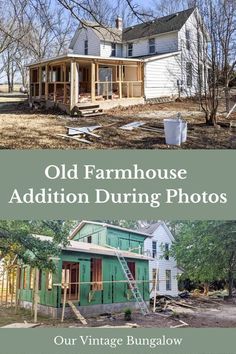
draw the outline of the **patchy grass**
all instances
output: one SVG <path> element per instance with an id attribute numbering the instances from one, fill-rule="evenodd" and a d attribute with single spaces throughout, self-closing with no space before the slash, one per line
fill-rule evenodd
<path id="1" fill-rule="evenodd" d="M 187 100 L 183 102 L 176 102 L 164 104 L 149 104 L 124 108 L 120 107 L 109 111 L 105 114 L 97 117 L 75 118 L 70 117 L 57 112 L 52 112 L 32 111 L 23 104 L 9 110 L 9 105 L 6 107 L 0 105 L 0 149 L 232 149 L 236 148 L 236 134 L 229 131 L 229 121 L 226 120 L 223 114 L 220 114 L 218 119 L 220 126 L 216 127 L 207 127 L 204 123 L 204 116 L 195 102 Z M 180 147 L 165 145 L 164 130 L 157 133 L 140 129 L 136 129 L 132 131 L 127 131 L 119 129 L 120 126 L 136 120 L 146 122 L 149 126 L 158 127 L 163 123 L 163 118 L 175 116 L 179 111 L 182 116 L 188 123 L 188 137 L 187 142 Z M 96 125 L 101 124 L 103 128 L 95 132 L 101 136 L 101 138 L 90 138 L 92 144 L 90 145 L 71 140 L 58 137 L 57 134 L 66 134 L 66 126 L 76 127 L 83 126 Z M 233 113 L 230 119 L 236 119 L 236 113 Z"/>
<path id="2" fill-rule="evenodd" d="M 14 307 L 10 308 L 11 307 L 6 308 L 5 306 L 0 306 L 0 327 L 11 324 L 12 323 L 22 323 L 25 321 L 29 322 L 29 323 L 33 322 L 33 318 L 30 310 L 23 309 L 19 309 L 16 314 L 15 312 L 15 308 Z M 46 322 L 50 319 L 44 318 L 46 317 L 39 316 L 38 319 L 39 322 L 46 321 Z"/>

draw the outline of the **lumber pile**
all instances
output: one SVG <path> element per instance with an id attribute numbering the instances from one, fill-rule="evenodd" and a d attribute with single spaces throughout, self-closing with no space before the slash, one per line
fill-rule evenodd
<path id="1" fill-rule="evenodd" d="M 198 308 L 185 300 L 180 298 L 181 299 L 176 299 L 170 296 L 164 295 L 158 295 L 156 296 L 155 307 L 155 312 L 175 313 L 191 313 L 198 309 Z M 154 298 L 152 298 L 150 302 L 152 306 L 154 303 Z"/>

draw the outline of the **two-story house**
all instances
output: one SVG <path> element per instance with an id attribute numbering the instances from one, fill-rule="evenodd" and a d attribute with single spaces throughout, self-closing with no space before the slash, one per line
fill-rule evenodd
<path id="1" fill-rule="evenodd" d="M 40 270 L 38 278 L 38 306 L 39 312 L 50 315 L 56 318 L 61 315 L 63 304 L 66 298 L 66 305 L 65 312 L 71 317 L 71 309 L 67 304 L 72 301 L 76 307 L 85 315 L 123 310 L 128 307 L 135 307 L 139 308 L 138 304 L 134 297 L 117 255 L 118 248 L 126 261 L 135 283 L 139 290 L 144 301 L 148 306 L 149 300 L 149 263 L 150 257 L 144 255 L 144 242 L 149 234 L 99 222 L 87 221 L 83 221 L 74 229 L 70 236 L 68 245 L 60 247 L 60 253 L 57 258 L 54 258 L 55 268 L 53 272 L 45 270 Z M 34 296 L 35 269 L 22 265 L 16 280 L 18 296 L 22 306 L 31 308 Z M 46 236 L 34 236 L 44 241 L 50 241 L 51 238 Z"/>
<path id="2" fill-rule="evenodd" d="M 156 285 L 156 294 L 178 296 L 178 275 L 180 272 L 175 259 L 169 254 L 174 238 L 172 234 L 167 226 L 165 222 L 161 221 L 141 229 L 139 230 L 150 235 L 151 236 L 144 241 L 144 248 L 146 253 L 150 255 L 154 259 L 149 262 L 149 279 L 152 279 L 152 283 L 150 283 L 150 297 L 154 297 L 155 287 Z"/>
<path id="3" fill-rule="evenodd" d="M 48 103 L 56 104 L 70 111 L 81 103 L 99 103 L 100 107 L 107 106 L 108 100 L 113 105 L 127 105 L 143 103 L 148 100 L 153 100 L 163 97 L 175 98 L 179 96 L 195 96 L 206 81 L 207 75 L 207 51 L 208 35 L 199 12 L 197 8 L 192 8 L 174 14 L 123 29 L 122 18 L 117 18 L 115 28 L 107 28 L 91 22 L 84 22 L 76 31 L 70 44 L 70 52 L 66 55 L 35 63 L 30 65 L 30 93 L 31 101 L 44 100 Z"/>
<path id="4" fill-rule="evenodd" d="M 166 95 L 168 96 L 177 95 L 179 89 L 184 94 L 195 94 L 198 90 L 198 79 L 199 61 L 202 66 L 205 59 L 207 61 L 207 50 L 208 36 L 199 12 L 197 8 L 191 8 L 184 11 L 126 28 L 123 28 L 121 17 L 116 19 L 116 28 L 103 28 L 93 23 L 88 23 L 88 27 L 79 27 L 76 32 L 71 42 L 70 47 L 73 53 L 77 54 L 94 55 L 102 57 L 112 57 L 139 58 L 145 61 L 145 89 L 144 94 L 146 98 L 152 98 Z"/>

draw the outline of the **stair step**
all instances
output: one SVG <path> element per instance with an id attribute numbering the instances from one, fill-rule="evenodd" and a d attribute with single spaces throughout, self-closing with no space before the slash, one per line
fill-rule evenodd
<path id="1" fill-rule="evenodd" d="M 99 109 L 100 107 L 100 105 L 96 104 L 98 105 L 79 105 L 79 104 L 75 106 L 78 110 L 82 111 L 83 110 L 88 110 Z"/>
<path id="2" fill-rule="evenodd" d="M 102 112 L 97 112 L 93 113 L 82 113 L 81 116 L 84 117 L 90 117 L 104 115 L 104 113 Z"/>

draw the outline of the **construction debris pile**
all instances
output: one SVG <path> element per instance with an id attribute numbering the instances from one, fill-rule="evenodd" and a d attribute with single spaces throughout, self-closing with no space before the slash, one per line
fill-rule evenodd
<path id="1" fill-rule="evenodd" d="M 178 295 L 177 299 L 167 295 L 157 295 L 156 297 L 155 312 L 162 313 L 169 315 L 174 314 L 187 313 L 191 314 L 198 310 L 202 307 L 206 307 L 210 304 L 218 305 L 227 297 L 225 291 L 221 291 L 215 292 L 206 296 L 199 294 L 192 294 L 186 291 L 183 292 Z M 154 297 L 150 301 L 150 305 L 154 306 Z"/>

